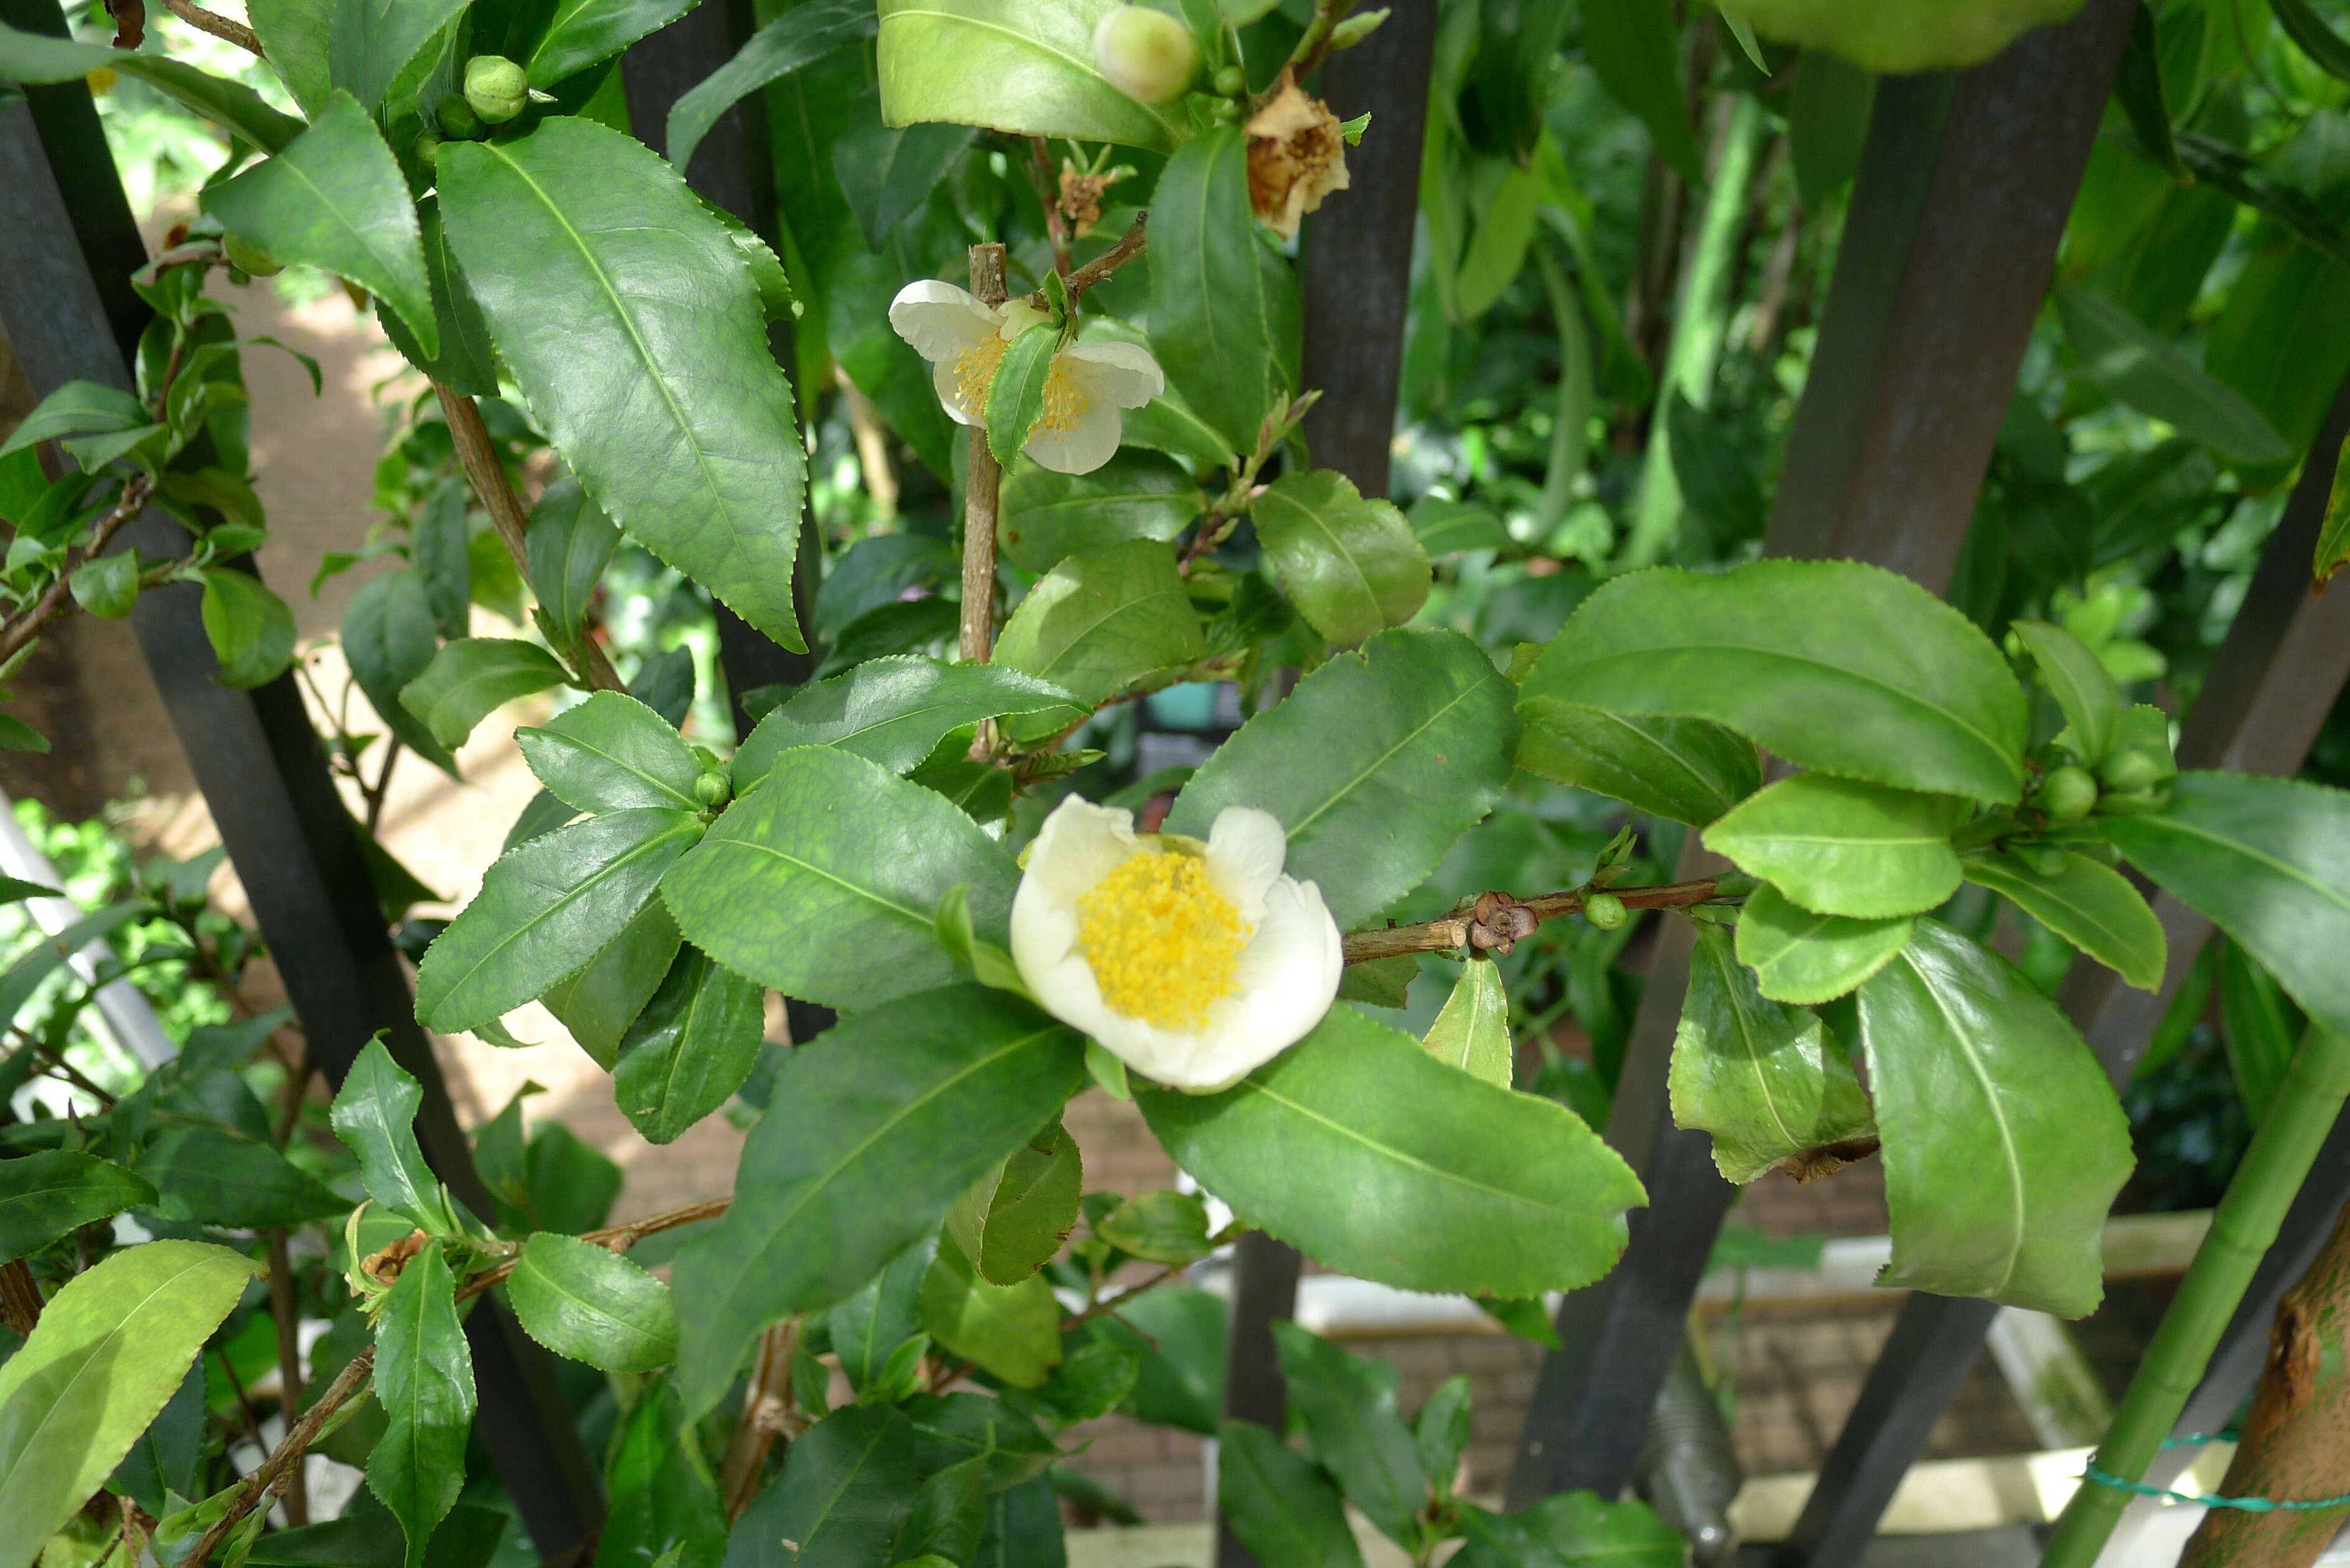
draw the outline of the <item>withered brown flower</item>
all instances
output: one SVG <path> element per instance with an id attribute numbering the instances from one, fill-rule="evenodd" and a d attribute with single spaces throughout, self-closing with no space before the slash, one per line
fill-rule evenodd
<path id="1" fill-rule="evenodd" d="M 1116 176 L 1109 174 L 1082 174 L 1065 163 L 1059 174 L 1058 206 L 1063 215 L 1071 223 L 1074 238 L 1085 238 L 1100 220 L 1102 195 Z"/>
<path id="2" fill-rule="evenodd" d="M 1248 123 L 1248 179 L 1253 207 L 1259 218 L 1284 239 L 1295 236 L 1304 214 L 1315 211 L 1328 193 L 1347 189 L 1349 182 L 1344 158 L 1345 143 L 1339 121 L 1326 103 L 1307 97 L 1285 70 L 1273 96 Z"/>

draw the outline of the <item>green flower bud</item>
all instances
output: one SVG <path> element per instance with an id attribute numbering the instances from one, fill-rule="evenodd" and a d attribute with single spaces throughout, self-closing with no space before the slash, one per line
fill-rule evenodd
<path id="1" fill-rule="evenodd" d="M 2096 805 L 2099 793 L 2096 780 L 2084 768 L 2068 764 L 2052 770 L 2042 781 L 2037 803 L 2055 822 L 2069 823 L 2084 819 Z"/>
<path id="2" fill-rule="evenodd" d="M 1211 115 L 1214 123 L 1221 126 L 1238 125 L 1246 117 L 1247 111 L 1244 103 L 1232 99 L 1222 99 L 1213 104 Z"/>
<path id="3" fill-rule="evenodd" d="M 463 98 L 483 121 L 492 125 L 505 123 L 520 114 L 528 102 L 527 75 L 520 65 L 502 56 L 485 55 L 473 57 L 466 66 Z"/>
<path id="4" fill-rule="evenodd" d="M 1389 14 L 1388 8 L 1348 16 L 1332 30 L 1330 46 L 1333 52 L 1351 47 L 1364 40 L 1384 22 Z"/>
<path id="5" fill-rule="evenodd" d="M 442 135 L 446 139 L 466 140 L 478 140 L 486 134 L 486 127 L 463 93 L 452 92 L 442 97 L 436 107 L 435 117 Z"/>
<path id="6" fill-rule="evenodd" d="M 243 240 L 234 234 L 224 234 L 222 243 L 224 255 L 231 265 L 251 276 L 263 277 L 273 275 L 282 271 L 282 265 L 259 247 Z"/>
<path id="7" fill-rule="evenodd" d="M 413 145 L 416 157 L 428 170 L 437 170 L 437 160 L 439 149 L 444 138 L 434 132 L 428 130 L 418 134 Z"/>
<path id="8" fill-rule="evenodd" d="M 2143 790 L 2159 782 L 2168 772 L 2163 758 L 2141 749 L 2117 752 L 2105 759 L 2098 767 L 2099 777 L 2110 790 L 2124 792 Z"/>
<path id="9" fill-rule="evenodd" d="M 2165 810 L 2169 804 L 2171 792 L 2167 783 L 2132 791 L 2110 791 L 2101 796 L 2096 808 L 2100 815 L 2148 815 Z"/>
<path id="10" fill-rule="evenodd" d="M 716 806 L 726 801 L 731 794 L 731 784 L 723 770 L 703 772 L 695 781 L 695 792 L 698 799 L 704 806 Z"/>
<path id="11" fill-rule="evenodd" d="M 1247 88 L 1246 76 L 1238 66 L 1227 66 L 1217 69 L 1211 80 L 1212 89 L 1217 96 L 1228 99 L 1237 99 L 1245 94 Z"/>
<path id="12" fill-rule="evenodd" d="M 1175 17 L 1141 5 L 1122 5 L 1105 14 L 1094 32 L 1094 48 L 1097 64 L 1107 79 L 1121 91 L 1145 103 L 1163 103 L 1180 96 L 1191 84 L 1200 61 L 1199 47 L 1189 29 Z"/>
<path id="13" fill-rule="evenodd" d="M 1582 913 L 1593 926 L 1602 930 L 1613 930 L 1621 927 L 1628 917 L 1628 910 L 1620 897 L 1607 891 L 1595 891 L 1585 898 Z"/>

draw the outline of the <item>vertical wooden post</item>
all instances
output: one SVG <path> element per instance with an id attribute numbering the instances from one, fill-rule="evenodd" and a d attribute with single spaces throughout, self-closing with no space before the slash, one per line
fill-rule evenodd
<path id="1" fill-rule="evenodd" d="M 984 663 L 991 656 L 996 571 L 996 538 L 1001 468 L 990 447 L 984 422 L 969 428 L 962 556 L 960 652 L 965 661 Z M 984 306 L 998 306 L 1006 300 L 1005 248 L 1001 243 L 984 243 L 969 247 L 971 291 Z"/>

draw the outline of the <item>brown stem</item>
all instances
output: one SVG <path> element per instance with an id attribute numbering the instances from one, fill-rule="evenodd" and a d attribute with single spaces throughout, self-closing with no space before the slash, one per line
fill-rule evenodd
<path id="1" fill-rule="evenodd" d="M 290 1430 L 298 1412 L 303 1384 L 299 1342 L 299 1324 L 290 1262 L 287 1232 L 283 1226 L 266 1231 L 270 1308 L 276 1333 L 281 1385 L 279 1399 L 281 1416 Z M 307 1523 L 307 1485 L 300 1466 L 292 1468 L 282 1497 L 288 1525 L 297 1527 Z"/>
<path id="2" fill-rule="evenodd" d="M 1499 943 L 1479 940 L 1479 919 L 1472 910 L 1463 910 L 1432 922 L 1356 933 L 1344 938 L 1345 961 L 1349 964 L 1409 954 L 1456 950 L 1473 942 L 1482 947 Z M 1678 908 L 1704 903 L 1717 897 L 1716 881 L 1706 879 L 1641 888 L 1612 889 L 1627 909 Z M 1490 893 L 1485 898 L 1499 898 L 1507 907 L 1526 912 L 1536 922 L 1577 912 L 1583 908 L 1586 893 L 1579 889 L 1552 893 L 1520 901 Z M 1516 933 L 1516 940 L 1529 933 L 1530 928 Z"/>
<path id="3" fill-rule="evenodd" d="M 1030 136 L 1031 179 L 1043 208 L 1055 269 L 1066 282 L 1072 272 L 1068 225 L 1058 203 L 1055 177 L 1050 166 L 1047 143 L 1043 136 Z"/>
<path id="4" fill-rule="evenodd" d="M 645 1236 L 725 1214 L 731 1203 L 731 1197 L 703 1201 L 620 1225 L 588 1231 L 580 1239 L 621 1253 Z M 504 1280 L 514 1271 L 515 1262 L 510 1260 L 472 1277 L 457 1293 L 455 1299 L 461 1303 L 484 1292 Z"/>
<path id="5" fill-rule="evenodd" d="M 214 1345 L 214 1353 L 231 1387 L 234 1399 L 250 1438 L 256 1447 L 265 1449 L 260 1417 L 248 1395 L 225 1345 Z"/>
<path id="6" fill-rule="evenodd" d="M 395 734 L 387 736 L 382 763 L 374 783 L 361 786 L 366 806 L 366 829 L 371 836 L 377 834 L 388 798 L 389 786 L 394 767 L 400 754 L 401 743 Z"/>
<path id="7" fill-rule="evenodd" d="M 70 574 L 75 567 L 102 554 L 113 536 L 144 509 L 151 489 L 151 479 L 142 472 L 130 477 L 116 504 L 95 524 L 88 545 L 59 568 L 56 580 L 35 604 L 0 623 L 0 662 L 4 662 L 36 639 L 49 623 L 71 614 L 80 607 L 71 597 Z"/>
<path id="8" fill-rule="evenodd" d="M 276 1490 L 334 1413 L 354 1395 L 370 1373 L 376 1351 L 371 1345 L 359 1353 L 317 1401 L 287 1433 L 262 1466 L 247 1477 L 224 1513 L 197 1542 L 181 1568 L 201 1568 L 212 1552 L 273 1490 Z"/>
<path id="9" fill-rule="evenodd" d="M 1304 79 L 1328 56 L 1336 26 L 1355 7 L 1355 0 L 1317 0 L 1314 16 L 1294 49 L 1288 67 L 1296 79 Z"/>
<path id="10" fill-rule="evenodd" d="M 29 1335 L 40 1317 L 45 1302 L 25 1260 L 18 1258 L 0 1266 L 0 1321 L 21 1335 Z"/>
<path id="11" fill-rule="evenodd" d="M 189 0 L 162 0 L 165 5 L 172 14 L 194 27 L 242 47 L 259 58 L 265 58 L 262 44 L 252 28 L 233 19 L 209 11 Z"/>
<path id="12" fill-rule="evenodd" d="M 1087 291 L 1105 281 L 1125 265 L 1146 253 L 1149 212 L 1139 210 L 1126 234 L 1107 251 L 1066 275 L 1066 292 L 1073 305 Z"/>
<path id="13" fill-rule="evenodd" d="M 992 650 L 996 563 L 996 534 L 1001 469 L 990 447 L 984 420 L 970 431 L 962 578 L 960 652 L 963 661 L 986 663 Z M 1001 306 L 1006 298 L 1005 248 L 1002 244 L 989 243 L 972 246 L 969 253 L 972 292 L 983 306 Z"/>
<path id="14" fill-rule="evenodd" d="M 282 1097 L 276 1136 L 276 1146 L 282 1150 L 287 1147 L 297 1125 L 301 1110 L 306 1101 L 312 1064 L 305 1040 L 294 1057 L 281 1092 Z"/>
<path id="15" fill-rule="evenodd" d="M 752 1371 L 734 1428 L 720 1468 L 720 1493 L 729 1519 L 738 1520 L 757 1494 L 762 1471 L 771 1449 L 791 1416 L 792 1368 L 797 1347 L 799 1321 L 795 1316 L 771 1326 L 761 1334 Z"/>
<path id="16" fill-rule="evenodd" d="M 525 583 L 530 580 L 526 545 L 527 515 L 505 472 L 474 400 L 437 379 L 432 383 L 450 429 L 460 464 L 488 513 L 493 524 Z M 580 637 L 585 675 L 596 690 L 626 691 L 598 643 L 590 636 Z"/>

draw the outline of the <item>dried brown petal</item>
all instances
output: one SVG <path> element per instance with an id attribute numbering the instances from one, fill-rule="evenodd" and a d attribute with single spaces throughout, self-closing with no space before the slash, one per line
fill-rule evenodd
<path id="1" fill-rule="evenodd" d="M 1295 236 L 1304 214 L 1317 210 L 1326 194 L 1349 187 L 1341 123 L 1325 102 L 1308 97 L 1285 72 L 1274 92 L 1247 125 L 1249 183 L 1252 205 L 1258 217 L 1284 239 Z"/>

